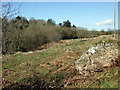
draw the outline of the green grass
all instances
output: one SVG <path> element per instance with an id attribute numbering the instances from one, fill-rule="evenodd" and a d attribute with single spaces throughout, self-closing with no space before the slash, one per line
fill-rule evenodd
<path id="1" fill-rule="evenodd" d="M 10 87 L 11 84 L 15 84 L 17 88 L 19 86 L 18 84 L 22 85 L 24 84 L 27 86 L 31 85 L 35 86 L 37 84 L 33 85 L 33 83 L 40 82 L 35 80 L 35 78 L 39 78 L 43 84 L 47 85 L 50 87 L 61 87 L 62 84 L 72 76 L 75 75 L 79 75 L 79 74 L 75 69 L 71 67 L 80 56 L 83 53 L 92 45 L 99 42 L 105 38 L 100 38 L 98 39 L 94 39 L 86 41 L 81 41 L 80 39 L 72 40 L 63 40 L 64 43 L 59 45 L 54 46 L 40 52 L 35 52 L 27 54 L 17 54 L 8 56 L 4 56 L 2 60 L 3 76 L 5 79 L 5 81 L 9 81 L 11 83 L 7 83 L 3 86 L 6 87 Z M 116 79 L 111 79 L 108 81 L 105 79 L 100 78 L 102 79 L 98 80 L 100 81 L 88 87 L 95 87 L 96 85 L 99 87 L 110 87 L 112 88 L 117 87 L 117 82 L 114 80 L 118 80 L 115 78 Z M 111 77 L 115 76 L 112 74 L 110 74 L 116 72 L 113 70 L 115 69 L 111 70 L 110 71 L 107 75 L 107 76 Z M 100 73 L 94 77 L 97 77 L 102 74 L 105 74 L 103 73 Z M 72 53 L 66 50 L 70 48 L 72 51 Z M 70 86 L 76 87 L 76 85 L 72 85 Z M 6 74 L 6 69 L 9 72 L 7 73 Z M 68 41 L 69 41 L 69 43 L 65 43 Z M 39 65 L 43 65 L 43 67 L 41 66 Z M 26 83 L 30 83 L 29 85 Z M 83 85 L 79 86 L 82 87 L 82 86 Z M 78 81 L 77 83 L 79 83 Z M 17 86 L 16 84 L 17 82 Z M 48 63 L 50 64 L 47 64 Z"/>
<path id="2" fill-rule="evenodd" d="M 95 76 L 96 77 L 100 77 L 101 75 L 104 76 L 99 79 L 94 83 L 90 86 L 88 87 L 91 88 L 96 88 L 94 87 L 99 88 L 97 87 L 102 88 L 118 88 L 118 67 L 113 67 L 115 68 L 109 68 L 105 71 L 108 71 L 106 72 L 107 73 L 103 72 Z"/>

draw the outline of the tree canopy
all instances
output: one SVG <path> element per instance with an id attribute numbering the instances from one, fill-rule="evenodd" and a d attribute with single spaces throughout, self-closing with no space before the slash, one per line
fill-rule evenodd
<path id="1" fill-rule="evenodd" d="M 56 25 L 55 21 L 51 19 L 48 19 L 47 22 L 48 25 Z"/>

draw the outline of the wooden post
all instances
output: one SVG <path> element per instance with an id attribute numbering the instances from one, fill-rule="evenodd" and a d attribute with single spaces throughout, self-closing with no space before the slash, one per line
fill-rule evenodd
<path id="1" fill-rule="evenodd" d="M 114 0 L 114 39 L 116 36 L 116 0 Z"/>

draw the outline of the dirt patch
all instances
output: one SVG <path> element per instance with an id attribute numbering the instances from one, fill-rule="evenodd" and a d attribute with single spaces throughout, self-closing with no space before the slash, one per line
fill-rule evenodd
<path id="1" fill-rule="evenodd" d="M 37 50 L 25 52 L 17 52 L 13 55 L 20 54 L 25 54 L 25 55 L 34 53 L 35 52 L 41 52 L 49 48 L 54 47 L 60 45 L 69 44 L 70 43 L 70 39 L 69 42 L 65 40 L 62 40 L 58 42 L 51 42 L 38 47 Z"/>
<path id="2" fill-rule="evenodd" d="M 59 42 L 51 42 L 43 45 L 39 47 L 38 46 L 38 50 L 48 49 L 49 48 L 59 45 L 65 44 L 65 42 L 61 41 Z"/>

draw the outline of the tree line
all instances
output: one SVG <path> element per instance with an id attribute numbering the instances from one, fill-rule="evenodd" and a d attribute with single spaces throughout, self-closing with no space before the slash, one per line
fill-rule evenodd
<path id="1" fill-rule="evenodd" d="M 63 39 L 70 39 L 85 38 L 93 37 L 99 35 L 108 34 L 112 34 L 112 31 L 107 32 L 105 31 L 90 31 L 84 28 L 79 28 L 74 25 L 71 25 L 71 22 L 69 20 L 63 21 L 63 23 L 56 24 L 54 20 L 50 19 L 49 19 L 46 21 L 42 19 L 36 19 L 32 18 L 28 20 L 24 17 L 20 16 L 18 16 L 14 18 L 9 20 L 10 19 L 4 18 L 0 18 L 2 21 L 2 53 L 5 54 L 16 53 L 14 52 L 21 51 L 26 52 L 31 50 L 35 50 L 39 48 L 38 47 L 46 43 L 51 42 L 57 42 Z"/>
<path id="2" fill-rule="evenodd" d="M 98 36 L 96 35 L 111 34 L 114 32 L 110 30 L 106 32 L 106 31 L 103 30 L 101 31 L 94 30 L 90 31 L 85 28 L 79 28 L 74 25 L 73 23 L 73 26 L 69 20 L 68 20 L 61 22 L 63 23 L 56 24 L 55 20 L 49 19 L 46 21 L 42 19 L 38 19 L 30 18 L 28 21 L 25 17 L 19 16 L 15 17 L 20 11 L 21 4 L 16 7 L 14 7 L 14 3 L 10 2 L 7 3 L 2 3 L 2 17 L 0 17 L 0 21 L 2 22 L 2 32 L 0 32 L 0 39 L 1 41 L 0 46 L 2 46 L 2 54 L 9 54 L 14 53 L 18 51 L 26 52 L 31 50 L 35 50 L 39 48 L 38 47 L 46 43 L 51 42 L 57 42 L 63 39 L 71 39 L 82 38 L 86 37 L 86 38 Z"/>

